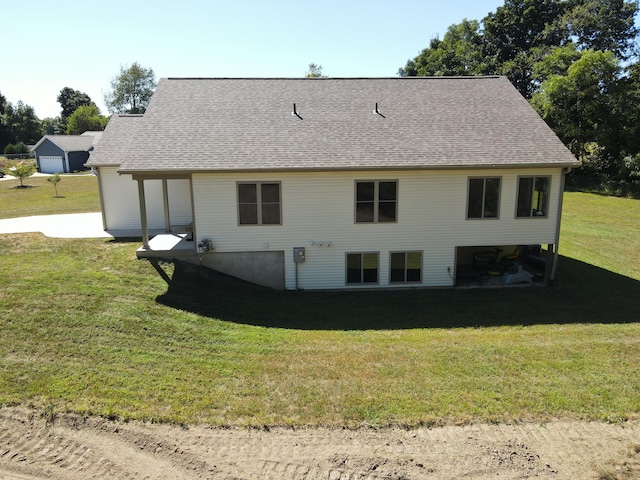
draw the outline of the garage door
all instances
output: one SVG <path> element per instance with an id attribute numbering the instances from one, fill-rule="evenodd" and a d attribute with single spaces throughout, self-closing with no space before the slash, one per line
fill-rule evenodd
<path id="1" fill-rule="evenodd" d="M 59 156 L 39 156 L 40 170 L 41 173 L 55 173 L 64 172 L 64 168 L 63 157 Z"/>

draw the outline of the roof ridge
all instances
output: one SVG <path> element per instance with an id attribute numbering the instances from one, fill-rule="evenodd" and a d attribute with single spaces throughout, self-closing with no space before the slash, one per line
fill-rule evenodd
<path id="1" fill-rule="evenodd" d="M 313 81 L 351 80 L 405 80 L 409 81 L 414 80 L 458 80 L 481 79 L 493 79 L 504 78 L 504 75 L 469 75 L 467 76 L 421 76 L 399 77 L 164 77 L 161 79 L 172 80 L 245 80 L 249 81 L 284 80 Z"/>

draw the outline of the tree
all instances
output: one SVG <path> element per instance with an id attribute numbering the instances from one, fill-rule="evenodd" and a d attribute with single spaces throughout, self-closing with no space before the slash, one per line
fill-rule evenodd
<path id="1" fill-rule="evenodd" d="M 640 67 L 637 62 L 640 44 L 638 40 L 639 32 L 634 20 L 640 8 L 638 0 L 505 0 L 503 5 L 487 15 L 481 22 L 465 20 L 460 24 L 450 26 L 444 38 L 431 40 L 431 45 L 397 72 L 402 76 L 429 75 L 495 74 L 507 76 L 520 93 L 527 98 L 575 155 L 581 158 L 588 171 L 619 179 L 638 179 L 640 169 Z"/>
<path id="2" fill-rule="evenodd" d="M 470 21 L 466 19 L 459 24 L 450 25 L 442 41 L 437 38 L 431 40 L 429 48 L 425 49 L 413 60 L 409 60 L 404 68 L 401 68 L 398 72 L 400 76 L 437 76 L 460 75 L 480 75 L 485 74 L 492 70 L 490 63 L 491 59 L 485 56 L 483 49 L 483 41 L 479 22 L 475 20 Z"/>
<path id="3" fill-rule="evenodd" d="M 61 117 L 64 122 L 81 106 L 96 106 L 95 104 L 87 94 L 73 89 L 69 87 L 64 87 L 57 98 L 58 103 L 60 103 L 62 110 Z"/>
<path id="4" fill-rule="evenodd" d="M 29 177 L 35 173 L 37 169 L 35 163 L 32 161 L 17 161 L 15 162 L 9 162 L 9 168 L 5 170 L 5 173 L 20 179 L 20 188 L 25 188 L 23 181 L 24 179 Z"/>
<path id="5" fill-rule="evenodd" d="M 0 151 L 3 151 L 4 149 L 12 140 L 8 126 L 6 117 L 7 109 L 9 105 L 5 97 L 0 93 Z"/>
<path id="6" fill-rule="evenodd" d="M 43 135 L 49 135 L 66 134 L 66 127 L 60 116 L 54 118 L 48 117 L 41 121 L 42 127 L 42 131 Z"/>
<path id="7" fill-rule="evenodd" d="M 93 105 L 91 106 L 81 106 L 70 116 L 67 122 L 67 129 L 66 133 L 70 135 L 78 135 L 88 131 L 99 131 L 104 130 L 108 121 L 108 118 L 101 115 L 97 106 Z"/>
<path id="8" fill-rule="evenodd" d="M 135 61 L 128 69 L 121 66 L 119 75 L 115 76 L 111 81 L 111 91 L 104 95 L 105 103 L 110 113 L 128 113 L 133 114 L 144 113 L 156 87 L 156 82 L 154 73 L 151 68 L 147 69 L 142 67 Z"/>
<path id="9" fill-rule="evenodd" d="M 18 152 L 17 146 L 11 143 L 9 143 L 4 147 L 3 152 L 6 155 L 10 155 L 17 154 Z"/>
<path id="10" fill-rule="evenodd" d="M 599 169 L 612 174 L 620 157 L 621 144 L 619 134 L 620 126 L 624 121 L 619 108 L 620 62 L 613 53 L 589 50 L 582 53 L 581 58 L 572 64 L 564 75 L 553 75 L 541 84 L 539 92 L 535 93 L 532 99 L 532 104 L 544 119 L 577 157 L 585 159 L 596 152 L 600 164 Z"/>
<path id="11" fill-rule="evenodd" d="M 308 69 L 309 70 L 305 73 L 305 77 L 311 78 L 316 77 L 325 77 L 322 73 L 322 69 L 323 67 L 314 63 L 310 63 Z"/>
<path id="12" fill-rule="evenodd" d="M 633 20 L 639 9 L 637 1 L 609 0 L 505 0 L 503 5 L 487 15 L 481 22 L 465 20 L 460 25 L 451 25 L 442 41 L 433 39 L 431 45 L 397 72 L 402 76 L 429 75 L 493 74 L 506 75 L 525 98 L 530 98 L 542 81 L 534 72 L 536 64 L 548 54 L 551 49 L 574 43 L 578 51 L 591 49 L 611 52 L 622 60 L 627 59 L 638 33 Z"/>
<path id="13" fill-rule="evenodd" d="M 571 65 L 582 57 L 582 54 L 578 51 L 577 44 L 570 42 L 568 44 L 558 47 L 553 47 L 547 51 L 546 55 L 541 55 L 540 60 L 535 63 L 533 69 L 533 78 L 537 81 L 538 85 L 553 75 L 565 75 Z"/>
<path id="14" fill-rule="evenodd" d="M 13 142 L 17 142 L 21 141 L 27 144 L 34 144 L 42 137 L 42 125 L 35 112 L 32 106 L 28 105 L 19 100 L 15 107 L 10 104 L 7 105 L 6 124 L 10 133 L 10 137 Z"/>
<path id="15" fill-rule="evenodd" d="M 61 177 L 59 173 L 55 173 L 47 178 L 47 181 L 53 184 L 55 189 L 55 198 L 60 198 L 58 194 L 57 188 L 57 184 L 61 181 Z"/>
<path id="16" fill-rule="evenodd" d="M 563 19 L 572 35 L 576 37 L 578 43 L 582 48 L 596 50 L 612 52 L 621 59 L 627 59 L 634 45 L 634 41 L 638 34 L 638 30 L 634 23 L 634 19 L 638 11 L 638 1 L 608 0 L 571 0 L 572 7 L 568 10 Z"/>

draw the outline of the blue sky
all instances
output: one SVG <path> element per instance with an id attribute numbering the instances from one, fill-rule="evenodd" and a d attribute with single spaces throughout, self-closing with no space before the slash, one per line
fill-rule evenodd
<path id="1" fill-rule="evenodd" d="M 336 77 L 366 77 L 395 76 L 398 69 L 428 45 L 431 38 L 443 36 L 449 26 L 466 18 L 479 20 L 502 4 L 504 0 L 323 0 L 319 1 L 287 0 L 184 0 L 180 2 L 136 0 L 100 2 L 68 0 L 9 0 L 1 6 L 4 29 L 0 50 L 0 91 L 12 104 L 20 100 L 34 107 L 39 118 L 54 117 L 61 113 L 56 99 L 61 89 L 67 87 L 87 93 L 106 115 L 102 94 L 109 89 L 110 80 L 120 72 L 120 66 L 127 66 L 136 61 L 144 67 L 153 69 L 157 77 L 302 77 L 311 62 L 322 65 L 324 75 Z"/>

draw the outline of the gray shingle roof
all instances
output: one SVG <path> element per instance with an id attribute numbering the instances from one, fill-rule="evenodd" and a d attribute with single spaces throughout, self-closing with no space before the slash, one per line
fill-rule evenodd
<path id="1" fill-rule="evenodd" d="M 45 135 L 33 148 L 33 150 L 37 149 L 45 140 L 49 140 L 64 151 L 71 152 L 88 151 L 97 143 L 92 135 Z"/>
<path id="2" fill-rule="evenodd" d="M 131 149 L 135 148 L 137 140 L 136 128 L 136 124 L 142 120 L 142 115 L 113 115 L 110 119 L 108 124 L 100 139 L 100 144 L 92 151 L 86 164 L 88 166 L 105 165 L 120 165 L 125 157 L 129 154 Z"/>
<path id="3" fill-rule="evenodd" d="M 120 163 L 123 172 L 292 169 L 399 168 L 438 168 L 487 166 L 574 165 L 577 161 L 505 77 L 411 77 L 350 79 L 340 78 L 241 79 L 161 79 L 144 117 L 135 124 L 135 135 L 124 136 L 118 141 L 129 144 L 125 149 L 103 138 L 92 158 L 113 158 L 112 163 Z M 294 102 L 300 118 L 292 114 Z M 374 113 L 376 102 L 381 115 Z"/>

